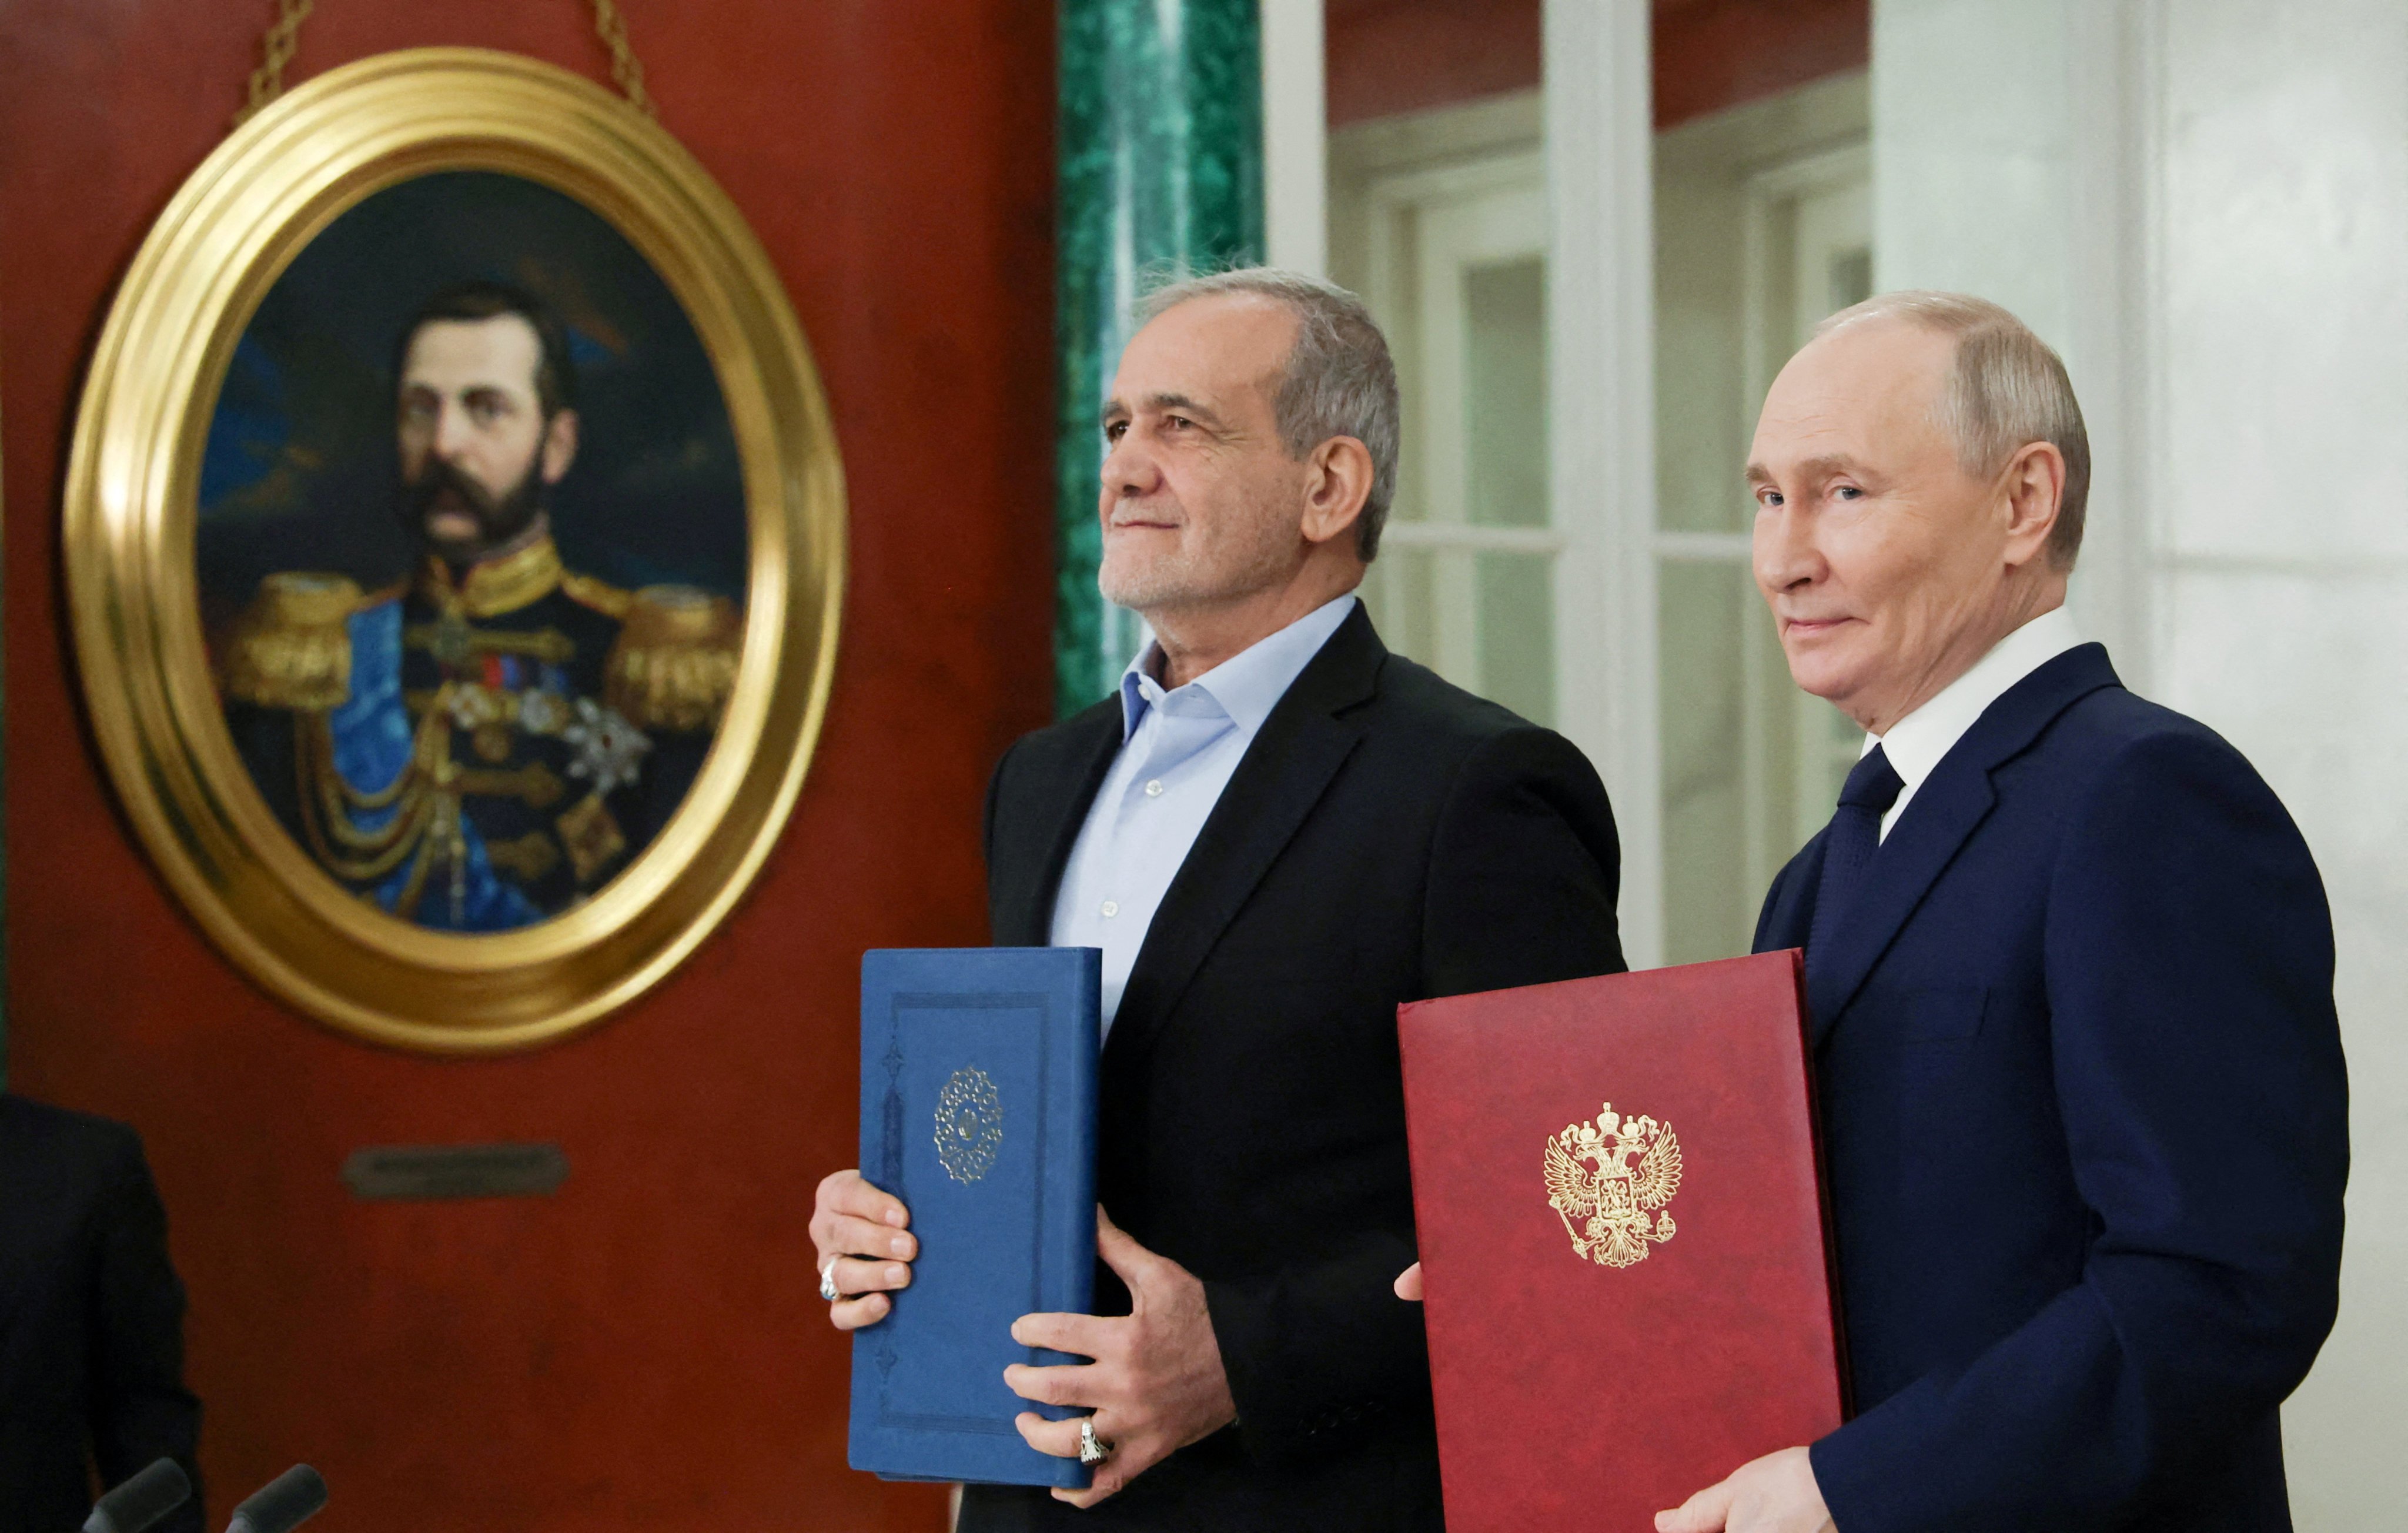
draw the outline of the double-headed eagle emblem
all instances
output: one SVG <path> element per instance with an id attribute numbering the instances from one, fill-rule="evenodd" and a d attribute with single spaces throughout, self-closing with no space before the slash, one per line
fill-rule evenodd
<path id="1" fill-rule="evenodd" d="M 1669 1241 L 1675 1233 L 1674 1220 L 1663 1208 L 1679 1190 L 1683 1168 L 1678 1139 L 1670 1128 L 1651 1117 L 1622 1117 L 1608 1103 L 1593 1123 L 1573 1123 L 1547 1141 L 1543 1169 L 1551 1205 L 1562 1219 L 1576 1254 L 1601 1265 L 1624 1268 L 1648 1257 L 1650 1244 Z"/>

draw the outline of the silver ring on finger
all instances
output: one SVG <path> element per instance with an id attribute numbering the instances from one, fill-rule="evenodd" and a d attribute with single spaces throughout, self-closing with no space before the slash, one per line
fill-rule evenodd
<path id="1" fill-rule="evenodd" d="M 1114 1443 L 1097 1436 L 1094 1428 L 1092 1416 L 1081 1418 L 1078 1459 L 1082 1465 L 1092 1468 L 1101 1465 L 1110 1459 L 1114 1451 Z"/>
<path id="2" fill-rule="evenodd" d="M 831 1259 L 821 1272 L 820 1295 L 823 1300 L 832 1304 L 838 1301 L 844 1297 L 838 1288 L 833 1274 L 837 1259 Z"/>

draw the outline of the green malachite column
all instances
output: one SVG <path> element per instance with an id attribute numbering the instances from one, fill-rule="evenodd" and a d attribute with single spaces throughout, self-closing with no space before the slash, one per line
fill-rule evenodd
<path id="1" fill-rule="evenodd" d="M 1199 270 L 1260 262 L 1264 247 L 1258 0 L 1060 0 L 1059 208 L 1057 228 L 1057 610 L 1054 645 L 1058 707 L 1065 715 L 1107 695 L 1134 651 L 1139 630 L 1134 615 L 1105 603 L 1097 591 L 1099 408 L 1129 330 L 1131 308 L 1147 278 L 1164 267 Z"/>

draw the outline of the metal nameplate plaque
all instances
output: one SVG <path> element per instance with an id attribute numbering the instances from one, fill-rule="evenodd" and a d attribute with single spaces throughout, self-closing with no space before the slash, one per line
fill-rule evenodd
<path id="1" fill-rule="evenodd" d="M 545 1143 L 491 1143 L 452 1145 L 366 1147 L 348 1155 L 342 1169 L 342 1180 L 356 1197 L 371 1200 L 431 1200 L 550 1196 L 567 1177 L 567 1161 L 559 1145 Z"/>

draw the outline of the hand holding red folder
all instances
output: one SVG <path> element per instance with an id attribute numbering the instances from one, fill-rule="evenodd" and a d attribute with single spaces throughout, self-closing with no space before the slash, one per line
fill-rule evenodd
<path id="1" fill-rule="evenodd" d="M 1709 1485 L 1670 1511 L 1656 1513 L 1656 1533 L 1836 1533 L 1831 1525 L 1831 1509 L 1824 1505 L 1822 1488 L 1814 1483 L 1814 1466 L 1804 1448 L 1785 1448 L 1738 1467 L 1729 1479 Z M 1417 1262 L 1397 1274 L 1397 1297 L 1421 1303 L 1422 1264 Z"/>
<path id="2" fill-rule="evenodd" d="M 1656 1533 L 1835 1533 L 1832 1521 L 1813 1474 L 1809 1451 L 1803 1446 L 1782 1450 L 1744 1465 L 1727 1479 L 1689 1497 L 1680 1508 L 1659 1512 L 1656 1519 Z M 1424 1297 L 1421 1263 L 1415 1263 L 1398 1277 L 1394 1286 L 1398 1297 L 1418 1303 Z"/>
<path id="3" fill-rule="evenodd" d="M 1816 1533 L 1829 1525 L 1802 1448 L 1841 1423 L 1841 1391 L 1796 954 L 1784 953 L 1422 1002 L 1399 1010 L 1418 1234 L 1428 1270 L 1428 1334 L 1448 1525 L 1458 1533 Z M 1415 1298 L 1425 1274 L 1410 1268 L 1396 1281 L 1400 1297 Z"/>
<path id="4" fill-rule="evenodd" d="M 1787 1448 L 1747 1463 L 1724 1481 L 1696 1494 L 1676 1510 L 1657 1513 L 1655 1524 L 1657 1533 L 1835 1533 L 1834 1525 L 1815 1481 L 1807 1447 Z"/>

